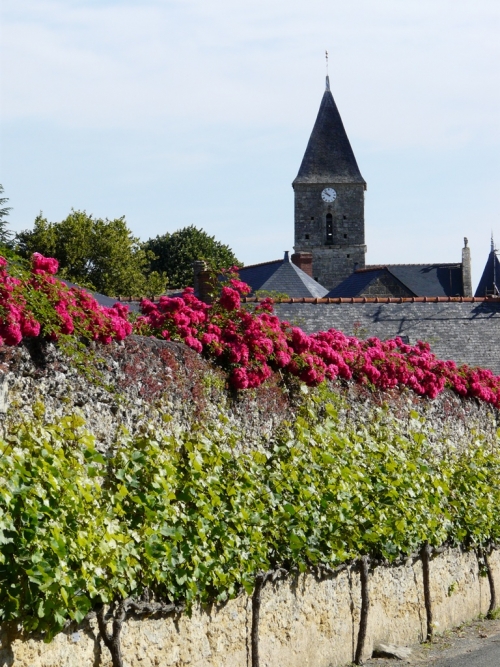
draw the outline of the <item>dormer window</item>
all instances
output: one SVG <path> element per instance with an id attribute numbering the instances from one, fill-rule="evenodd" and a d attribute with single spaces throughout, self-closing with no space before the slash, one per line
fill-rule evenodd
<path id="1" fill-rule="evenodd" d="M 331 213 L 326 214 L 326 243 L 328 244 L 332 244 L 333 242 L 333 217 Z"/>

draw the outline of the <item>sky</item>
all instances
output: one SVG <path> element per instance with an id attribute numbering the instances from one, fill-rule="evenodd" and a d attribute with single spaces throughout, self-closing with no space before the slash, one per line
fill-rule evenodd
<path id="1" fill-rule="evenodd" d="M 293 191 L 290 184 L 297 174 L 324 90 L 325 49 L 329 50 L 331 87 L 367 187 L 365 212 L 367 263 L 460 262 L 464 236 L 470 240 L 474 288 L 486 263 L 492 231 L 500 243 L 500 2 L 490 0 L 218 0 L 3 0 L 0 18 L 1 108 L 0 179 L 11 206 L 10 224 L 13 231 L 30 228 L 40 210 L 51 221 L 63 220 L 73 207 L 103 218 L 125 217 L 134 234 L 143 240 L 193 224 L 230 246 L 244 264 L 273 260 L 293 248 Z"/>

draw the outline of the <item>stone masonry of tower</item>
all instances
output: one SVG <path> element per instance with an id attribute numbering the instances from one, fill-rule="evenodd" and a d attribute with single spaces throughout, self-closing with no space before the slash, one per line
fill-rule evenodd
<path id="1" fill-rule="evenodd" d="M 293 183 L 295 199 L 295 252 L 312 252 L 312 276 L 327 289 L 332 289 L 358 269 L 364 268 L 366 250 L 364 232 L 364 195 L 366 184 L 359 170 L 339 113 L 330 90 L 328 76 L 326 88 L 315 124 L 297 177 Z M 334 201 L 324 201 L 322 194 L 327 187 L 333 190 Z"/>
<path id="2" fill-rule="evenodd" d="M 356 184 L 341 184 L 331 181 L 318 184 L 295 184 L 295 252 L 311 252 L 313 256 L 312 276 L 327 289 L 332 289 L 350 275 L 357 268 L 364 268 L 366 248 L 364 244 L 364 186 Z M 333 203 L 326 203 L 322 200 L 321 193 L 328 186 L 336 191 L 337 197 Z M 332 215 L 332 237 L 327 237 L 327 215 Z"/>

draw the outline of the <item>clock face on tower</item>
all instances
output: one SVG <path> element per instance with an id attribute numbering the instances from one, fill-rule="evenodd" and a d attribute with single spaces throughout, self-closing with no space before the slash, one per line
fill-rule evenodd
<path id="1" fill-rule="evenodd" d="M 331 203 L 336 199 L 337 195 L 336 191 L 332 188 L 331 187 L 327 187 L 322 191 L 321 196 L 324 201 L 328 203 Z"/>

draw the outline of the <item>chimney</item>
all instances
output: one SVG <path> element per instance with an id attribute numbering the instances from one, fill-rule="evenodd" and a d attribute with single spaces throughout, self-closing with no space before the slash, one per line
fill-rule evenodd
<path id="1" fill-rule="evenodd" d="M 206 262 L 202 260 L 197 260 L 193 262 L 194 276 L 194 288 L 195 294 L 199 299 L 205 303 L 211 303 L 211 299 L 210 294 L 213 288 L 212 281 L 212 274 Z"/>
<path id="2" fill-rule="evenodd" d="M 292 255 L 291 260 L 294 264 L 312 278 L 312 253 L 306 252 L 297 252 Z"/>
<path id="3" fill-rule="evenodd" d="M 468 246 L 468 239 L 464 237 L 464 246 L 462 250 L 462 270 L 463 292 L 463 297 L 473 297 L 472 288 L 471 263 L 471 258 L 470 249 Z"/>

